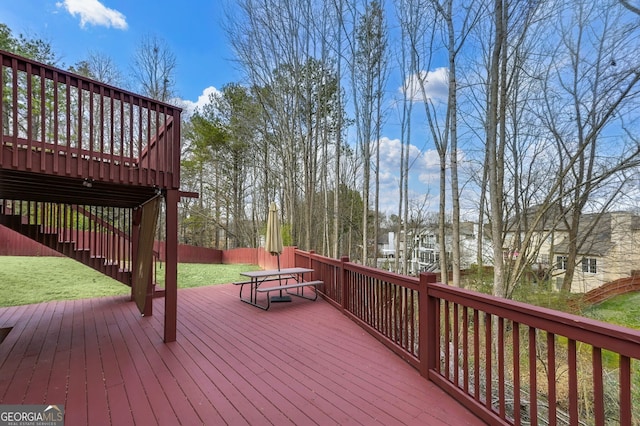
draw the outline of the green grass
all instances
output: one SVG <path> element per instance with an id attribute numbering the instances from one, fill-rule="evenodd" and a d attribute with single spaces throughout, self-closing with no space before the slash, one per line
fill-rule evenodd
<path id="1" fill-rule="evenodd" d="M 611 298 L 599 304 L 590 307 L 583 312 L 585 316 L 602 321 L 640 330 L 640 292 L 633 292 Z"/>
<path id="2" fill-rule="evenodd" d="M 239 264 L 202 264 L 180 263 L 178 266 L 178 288 L 185 288 L 197 287 L 209 285 L 223 284 L 246 280 L 248 277 L 243 277 L 239 274 L 244 271 L 251 271 L 260 269 L 257 265 Z M 162 287 L 164 284 L 164 265 L 162 264 L 157 266 L 157 281 Z"/>
<path id="3" fill-rule="evenodd" d="M 12 306 L 37 303 L 55 300 L 68 300 L 130 294 L 130 288 L 94 270 L 68 258 L 46 257 L 0 256 L 0 307 Z M 242 279 L 239 272 L 259 269 L 257 265 L 178 264 L 178 288 L 185 288 L 234 282 Z M 164 282 L 164 264 L 158 270 L 158 279 Z"/>

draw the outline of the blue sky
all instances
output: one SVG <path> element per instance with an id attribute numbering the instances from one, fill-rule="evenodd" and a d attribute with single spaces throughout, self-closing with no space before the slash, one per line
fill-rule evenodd
<path id="1" fill-rule="evenodd" d="M 156 36 L 165 41 L 177 58 L 176 91 L 179 98 L 195 102 L 207 87 L 221 88 L 224 84 L 241 80 L 239 74 L 234 67 L 221 23 L 225 15 L 219 0 L 192 0 L 181 2 L 161 0 L 0 0 L 0 21 L 9 26 L 15 35 L 22 33 L 31 38 L 40 38 L 50 42 L 61 61 L 61 67 L 66 68 L 85 58 L 91 50 L 111 57 L 125 76 L 130 74 L 130 63 L 136 48 L 144 36 Z"/>

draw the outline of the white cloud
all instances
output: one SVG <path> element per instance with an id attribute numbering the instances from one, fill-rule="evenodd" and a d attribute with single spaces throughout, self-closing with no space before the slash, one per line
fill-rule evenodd
<path id="1" fill-rule="evenodd" d="M 183 115 L 187 117 L 191 116 L 196 110 L 201 110 L 204 106 L 210 102 L 210 98 L 212 95 L 216 95 L 220 93 L 215 87 L 211 86 L 205 88 L 196 101 L 185 100 L 181 100 L 176 103 L 184 109 Z"/>
<path id="2" fill-rule="evenodd" d="M 425 185 L 431 186 L 432 185 L 438 186 L 439 184 L 440 175 L 439 171 L 429 170 L 426 170 L 419 173 L 418 178 L 419 182 Z"/>
<path id="3" fill-rule="evenodd" d="M 382 137 L 379 143 L 381 170 L 388 169 L 396 171 L 399 170 L 401 160 L 402 148 L 402 142 L 398 139 L 390 139 L 386 137 Z M 422 154 L 418 148 L 413 145 L 410 145 L 409 152 L 410 161 L 415 161 L 416 158 L 420 158 Z M 374 150 L 376 146 L 372 146 L 372 150 Z"/>
<path id="4" fill-rule="evenodd" d="M 382 137 L 379 145 L 380 153 L 380 194 L 381 210 L 387 213 L 397 213 L 399 192 L 399 179 L 402 150 L 401 140 Z M 421 151 L 418 147 L 410 144 L 409 149 L 410 173 L 410 198 L 421 198 L 431 192 L 431 188 L 437 188 L 439 175 L 439 158 L 434 150 Z M 376 148 L 372 144 L 372 149 Z"/>
<path id="5" fill-rule="evenodd" d="M 410 164 L 409 177 L 409 201 L 425 200 L 428 210 L 437 210 L 439 202 L 440 168 L 439 155 L 435 149 L 427 149 L 423 150 L 413 145 L 409 145 L 409 160 Z M 383 137 L 380 141 L 380 167 L 379 172 L 380 194 L 380 209 L 387 214 L 397 214 L 399 197 L 399 182 L 402 145 L 400 140 Z M 469 211 L 477 211 L 477 198 L 470 188 L 466 187 L 462 189 L 461 201 L 465 203 L 462 207 Z M 449 164 L 447 164 L 447 208 L 451 209 Z M 461 150 L 458 156 L 458 164 L 465 162 L 466 153 Z M 375 156 L 375 146 L 373 141 L 371 147 Z"/>
<path id="6" fill-rule="evenodd" d="M 401 93 L 406 93 L 408 98 L 416 102 L 422 102 L 428 99 L 435 101 L 439 101 L 446 102 L 448 94 L 448 68 L 441 67 L 431 71 L 421 71 L 417 74 L 413 74 L 406 79 L 403 86 L 399 89 Z M 424 94 L 423 92 L 421 82 L 424 84 Z"/>
<path id="7" fill-rule="evenodd" d="M 107 7 L 97 0 L 66 0 L 56 3 L 56 7 L 66 9 L 71 15 L 80 17 L 80 25 L 84 28 L 87 24 L 99 26 L 111 27 L 124 30 L 128 27 L 125 16 L 121 12 Z"/>
<path id="8" fill-rule="evenodd" d="M 400 168 L 402 150 L 402 145 L 400 139 L 390 139 L 383 136 L 380 140 L 380 168 L 382 172 L 388 170 L 397 173 Z M 439 174 L 439 158 L 436 150 L 430 150 L 422 151 L 414 145 L 409 145 L 409 159 L 411 172 L 421 173 L 431 171 Z M 371 149 L 376 149 L 373 145 Z"/>

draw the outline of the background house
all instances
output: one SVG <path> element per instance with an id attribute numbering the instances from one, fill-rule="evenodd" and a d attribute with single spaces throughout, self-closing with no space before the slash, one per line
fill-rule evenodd
<path id="1" fill-rule="evenodd" d="M 576 267 L 570 292 L 583 293 L 615 280 L 631 276 L 633 270 L 639 269 L 640 259 L 640 215 L 628 212 L 609 212 L 582 215 L 576 239 L 577 247 Z M 533 221 L 537 209 L 533 208 L 518 218 L 511 218 L 508 223 L 503 250 L 506 259 L 513 259 L 524 254 L 518 252 L 518 234 L 522 238 L 531 228 L 533 232 L 531 248 L 525 255 L 530 259 L 532 270 L 550 278 L 555 289 L 560 289 L 564 281 L 567 268 L 570 238 L 568 229 L 559 208 L 551 208 L 537 221 Z"/>
<path id="2" fill-rule="evenodd" d="M 627 212 L 612 212 L 599 215 L 593 214 L 583 215 L 578 233 L 578 255 L 576 269 L 570 291 L 582 293 L 589 291 L 606 283 L 622 278 L 630 277 L 634 270 L 640 269 L 640 216 Z M 557 271 L 554 275 L 556 288 L 560 288 L 563 282 L 568 254 L 569 241 L 567 235 L 555 246 L 554 259 Z"/>
<path id="3" fill-rule="evenodd" d="M 571 288 L 572 292 L 583 293 L 615 280 L 631 276 L 634 270 L 640 270 L 640 215 L 628 212 L 612 212 L 601 214 L 585 214 L 581 219 L 578 234 L 578 258 Z M 560 289 L 564 280 L 567 267 L 569 244 L 569 232 L 557 209 L 550 209 L 539 221 L 534 221 L 535 208 L 525 213 L 526 218 L 509 220 L 505 234 L 503 252 L 506 260 L 512 260 L 524 255 L 528 257 L 532 272 L 551 280 L 553 289 Z M 417 275 L 422 272 L 439 272 L 440 244 L 442 240 L 438 233 L 437 224 L 428 224 L 406 238 L 403 232 L 399 236 L 393 232 L 383 233 L 378 244 L 378 268 L 392 271 L 396 258 L 401 263 L 406 252 L 409 256 L 409 275 Z M 467 269 L 478 262 L 478 224 L 473 222 L 462 222 L 460 227 L 461 269 Z M 490 232 L 485 232 L 481 247 L 483 265 L 489 266 L 493 264 Z M 518 248 L 518 232 L 522 240 L 529 227 L 533 227 L 532 246 L 527 253 L 521 253 Z M 444 240 L 447 246 L 451 248 L 451 226 L 447 225 Z M 400 248 L 397 253 L 396 242 Z"/>

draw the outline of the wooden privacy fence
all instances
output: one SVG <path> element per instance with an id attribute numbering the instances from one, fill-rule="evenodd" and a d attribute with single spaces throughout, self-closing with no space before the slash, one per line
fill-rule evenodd
<path id="1" fill-rule="evenodd" d="M 348 258 L 330 259 L 313 253 L 295 250 L 295 266 L 314 268 L 314 279 L 326 283 L 318 288 L 323 296 L 382 342 L 485 421 L 492 424 L 586 424 L 603 425 L 607 422 L 624 425 L 640 424 L 640 332 L 577 316 L 435 283 L 436 274 L 422 273 L 419 279 L 386 272 L 349 262 Z"/>
<path id="2" fill-rule="evenodd" d="M 585 304 L 594 304 L 599 303 L 607 299 L 615 296 L 633 291 L 640 291 L 640 276 L 636 273 L 630 277 L 619 279 L 605 284 L 586 293 L 582 299 L 581 302 Z"/>

